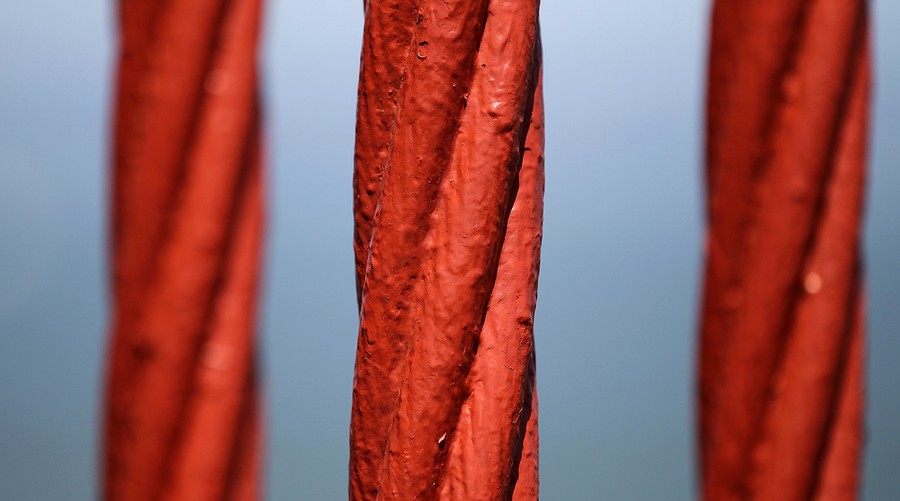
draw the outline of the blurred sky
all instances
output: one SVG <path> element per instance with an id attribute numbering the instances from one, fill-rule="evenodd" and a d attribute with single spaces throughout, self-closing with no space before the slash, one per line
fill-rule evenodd
<path id="1" fill-rule="evenodd" d="M 544 246 L 536 326 L 540 412 L 542 498 L 549 500 L 687 500 L 695 497 L 693 414 L 694 349 L 702 229 L 701 118 L 709 1 L 694 0 L 546 0 L 542 8 L 547 128 L 547 178 Z M 14 500 L 88 500 L 97 494 L 98 422 L 107 312 L 106 225 L 108 126 L 114 34 L 113 2 L 34 0 L 0 2 L 0 498 Z M 351 179 L 355 100 L 362 24 L 361 0 L 305 1 L 275 0 L 268 5 L 263 65 L 269 150 L 270 218 L 262 330 L 267 398 L 269 499 L 337 500 L 346 498 L 349 413 L 357 319 L 351 245 Z M 900 219 L 900 1 L 875 2 L 877 82 L 866 241 L 870 317 L 868 411 L 865 488 L 866 500 L 900 499 Z"/>

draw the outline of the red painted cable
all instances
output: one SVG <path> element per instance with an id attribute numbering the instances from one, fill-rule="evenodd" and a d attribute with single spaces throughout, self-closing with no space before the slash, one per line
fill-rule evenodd
<path id="1" fill-rule="evenodd" d="M 707 120 L 707 174 L 708 216 L 707 261 L 700 359 L 700 447 L 703 496 L 708 500 L 852 500 L 857 498 L 862 437 L 862 384 L 863 307 L 859 240 L 863 200 L 870 74 L 866 0 L 772 0 L 758 1 L 716 0 L 713 15 Z"/>
<path id="2" fill-rule="evenodd" d="M 257 70 L 257 47 L 260 0 L 161 2 L 146 0 L 122 0 L 119 5 L 120 48 L 115 123 L 112 195 L 113 312 L 105 421 L 104 498 L 112 500 L 154 500 L 257 499 L 259 488 L 260 436 L 255 343 L 254 339 L 262 218 L 261 162 Z"/>
<path id="3" fill-rule="evenodd" d="M 534 385 L 533 321 L 541 234 L 543 181 L 543 122 L 540 79 L 540 46 L 537 26 L 538 4 L 536 0 L 456 2 L 390 0 L 367 3 L 360 83 L 354 184 L 356 229 L 355 242 L 360 319 L 351 429 L 350 498 L 356 500 L 393 499 L 537 499 L 537 418 Z"/>

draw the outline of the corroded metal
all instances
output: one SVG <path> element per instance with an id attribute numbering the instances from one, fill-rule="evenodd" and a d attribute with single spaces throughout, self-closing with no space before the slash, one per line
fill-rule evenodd
<path id="1" fill-rule="evenodd" d="M 805 0 L 716 0 L 713 16 L 707 123 L 707 169 L 709 225 L 700 365 L 700 440 L 702 491 L 706 500 L 856 500 L 859 482 L 862 435 L 862 383 L 863 309 L 859 238 L 863 201 L 870 72 L 866 0 L 809 1 Z"/>
<path id="2" fill-rule="evenodd" d="M 367 3 L 360 83 L 354 184 L 355 244 L 360 321 L 351 428 L 350 498 L 356 500 L 393 499 L 537 499 L 537 419 L 534 380 L 533 324 L 541 233 L 543 181 L 543 130 L 537 0 L 454 2 L 391 0 Z"/>
<path id="3" fill-rule="evenodd" d="M 105 421 L 104 498 L 109 500 L 206 499 L 257 499 L 259 490 L 260 436 L 254 331 L 262 222 L 261 158 L 257 72 L 257 47 L 260 0 L 165 2 L 146 0 L 121 0 L 119 6 L 120 45 L 115 122 L 112 195 L 113 318 Z"/>

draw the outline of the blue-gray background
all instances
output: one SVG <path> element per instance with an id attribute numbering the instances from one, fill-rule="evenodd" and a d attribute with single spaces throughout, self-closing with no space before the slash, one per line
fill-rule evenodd
<path id="1" fill-rule="evenodd" d="M 694 345 L 702 232 L 701 121 L 708 0 L 547 0 L 542 8 L 547 106 L 547 177 L 544 251 L 537 318 L 543 498 L 550 500 L 687 500 L 695 497 L 693 410 Z M 98 422 L 107 308 L 105 225 L 107 153 L 114 15 L 111 1 L 32 0 L 0 3 L 0 498 L 12 500 L 76 500 L 97 497 Z M 363 17 L 359 0 L 325 2 L 274 0 L 268 6 L 263 65 L 268 117 L 270 216 L 262 330 L 268 410 L 268 499 L 338 500 L 346 497 L 347 436 L 356 327 L 351 240 L 351 169 L 358 60 Z M 877 85 L 866 240 L 870 317 L 868 411 L 865 488 L 866 500 L 900 499 L 900 337 L 900 223 L 900 141 L 900 3 L 893 0 L 876 1 Z"/>

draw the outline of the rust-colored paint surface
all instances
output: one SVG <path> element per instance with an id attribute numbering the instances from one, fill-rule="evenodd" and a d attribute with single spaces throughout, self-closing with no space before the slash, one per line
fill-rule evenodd
<path id="1" fill-rule="evenodd" d="M 867 7 L 865 0 L 772 0 L 758 1 L 716 0 L 714 9 L 709 77 L 707 168 L 709 226 L 700 365 L 700 445 L 704 500 L 851 500 L 857 498 L 862 437 L 863 308 L 859 242 L 864 180 L 870 76 Z"/>
<path id="2" fill-rule="evenodd" d="M 403 499 L 537 499 L 537 423 L 533 331 L 542 219 L 543 169 L 543 130 L 537 0 L 486 0 L 467 2 L 389 0 L 367 3 L 360 83 L 354 184 L 356 229 L 355 242 L 360 319 L 351 426 L 350 497 L 355 500 Z"/>
<path id="3" fill-rule="evenodd" d="M 113 319 L 105 421 L 104 498 L 112 500 L 182 500 L 257 499 L 259 487 L 260 435 L 254 333 L 262 219 L 260 132 L 257 75 L 257 41 L 260 12 L 260 0 L 164 2 L 149 0 L 121 0 L 119 4 L 120 54 L 118 71 L 112 189 Z"/>

